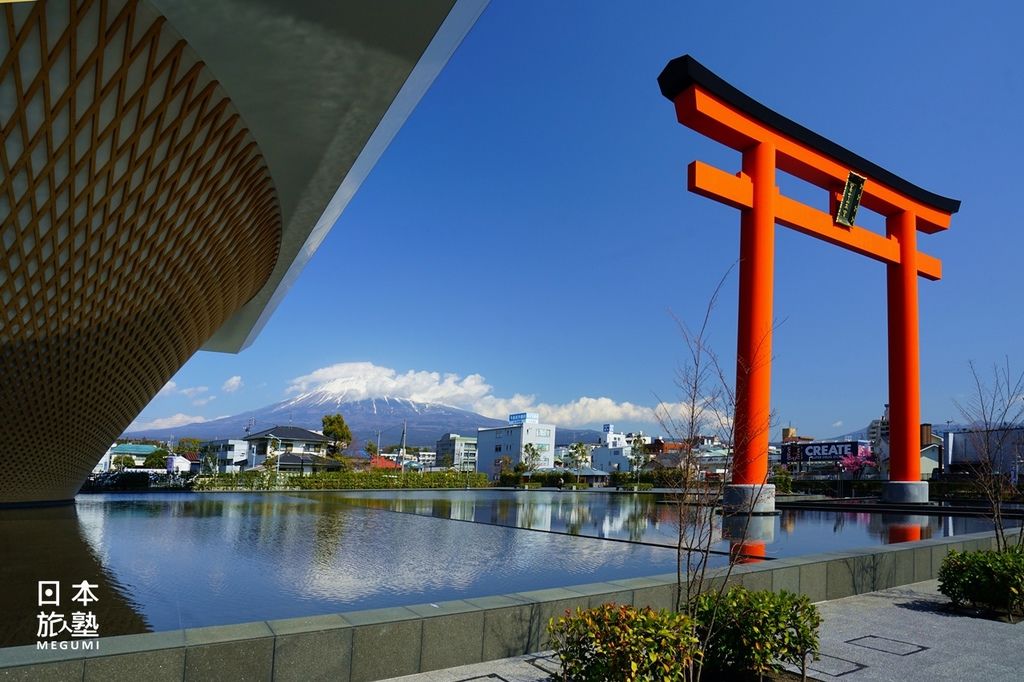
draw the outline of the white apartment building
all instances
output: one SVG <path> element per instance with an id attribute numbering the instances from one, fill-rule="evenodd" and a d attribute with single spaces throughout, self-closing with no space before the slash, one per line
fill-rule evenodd
<path id="1" fill-rule="evenodd" d="M 554 466 L 555 425 L 539 423 L 539 416 L 534 413 L 509 414 L 509 425 L 495 428 L 479 429 L 477 433 L 477 471 L 487 474 L 489 478 L 495 478 L 499 472 L 502 458 L 508 457 L 512 468 L 523 460 L 523 449 L 528 444 L 533 444 L 539 455 L 535 468 L 550 468 Z"/>
<path id="2" fill-rule="evenodd" d="M 477 466 L 477 438 L 464 436 L 450 432 L 436 442 L 437 461 L 444 463 L 450 458 L 452 468 L 461 471 L 475 471 Z"/>
<path id="3" fill-rule="evenodd" d="M 248 447 L 246 441 L 241 439 L 222 439 L 202 442 L 199 449 L 204 456 L 208 453 L 215 455 L 217 471 L 221 473 L 238 473 L 246 468 L 248 456 Z"/>
<path id="4" fill-rule="evenodd" d="M 623 472 L 630 472 L 633 468 L 631 439 L 626 434 L 615 432 L 613 424 L 603 424 L 601 444 L 591 451 L 591 466 L 596 469 L 610 473 L 618 471 Z"/>

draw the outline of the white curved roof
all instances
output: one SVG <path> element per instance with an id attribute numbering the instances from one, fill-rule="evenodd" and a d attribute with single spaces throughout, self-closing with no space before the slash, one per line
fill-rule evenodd
<path id="1" fill-rule="evenodd" d="M 487 0 L 394 0 L 384 3 L 373 0 L 150 0 L 206 63 L 227 92 L 259 144 L 279 194 L 284 226 L 279 259 L 266 285 L 216 332 L 203 349 L 235 353 L 252 343 L 369 172 L 487 4 Z"/>

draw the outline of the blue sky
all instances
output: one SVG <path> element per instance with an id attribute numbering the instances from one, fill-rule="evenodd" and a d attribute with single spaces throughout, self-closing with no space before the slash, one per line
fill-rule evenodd
<path id="1" fill-rule="evenodd" d="M 199 352 L 139 417 L 138 423 L 182 424 L 184 417 L 213 418 L 275 402 L 321 378 L 355 377 L 367 394 L 387 390 L 439 397 L 494 410 L 536 406 L 561 419 L 652 430 L 643 408 L 679 398 L 672 379 L 685 351 L 671 314 L 696 323 L 715 284 L 738 257 L 738 211 L 685 192 L 685 167 L 694 158 L 736 171 L 739 155 L 679 125 L 655 80 L 667 61 L 686 52 L 761 102 L 931 191 L 964 201 L 947 233 L 920 237 L 920 249 L 943 260 L 944 280 L 920 283 L 923 419 L 937 423 L 959 418 L 953 401 L 969 391 L 969 359 L 986 366 L 1005 357 L 1021 367 L 1020 260 L 1024 231 L 1016 228 L 1024 147 L 1019 130 L 1024 85 L 1020 3 L 861 2 L 853 6 L 838 3 L 520 2 L 493 0 L 392 144 L 254 344 L 238 355 Z M 777 422 L 816 436 L 834 435 L 865 426 L 887 402 L 885 283 L 884 265 L 777 227 L 773 393 Z M 712 342 L 728 367 L 735 361 L 736 276 L 728 280 L 713 319 Z"/>

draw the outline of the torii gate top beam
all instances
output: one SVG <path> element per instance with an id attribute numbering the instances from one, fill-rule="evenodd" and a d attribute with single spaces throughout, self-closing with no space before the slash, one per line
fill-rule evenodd
<path id="1" fill-rule="evenodd" d="M 663 95 L 674 102 L 679 122 L 740 152 L 762 142 L 771 142 L 776 148 L 776 164 L 779 169 L 836 194 L 840 192 L 851 170 L 867 178 L 862 199 L 864 206 L 887 217 L 906 211 L 916 216 L 916 229 L 930 234 L 948 228 L 951 214 L 959 210 L 960 202 L 925 190 L 766 107 L 723 80 L 687 54 L 669 62 L 658 79 Z M 898 250 L 892 240 L 860 228 L 835 228 L 831 216 L 781 196 L 778 205 L 778 222 L 889 263 L 898 263 Z M 733 176 L 696 162 L 690 169 L 690 184 L 692 190 L 737 207 L 748 207 L 749 179 L 740 174 Z M 935 280 L 940 276 L 940 263 L 922 253 L 918 264 L 921 275 Z"/>

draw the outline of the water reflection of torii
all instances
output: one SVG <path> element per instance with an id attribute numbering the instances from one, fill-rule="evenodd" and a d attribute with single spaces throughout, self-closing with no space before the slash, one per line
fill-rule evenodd
<path id="1" fill-rule="evenodd" d="M 928 192 L 773 111 L 738 90 L 688 56 L 672 59 L 658 78 L 662 93 L 674 103 L 679 122 L 742 153 L 742 171 L 733 175 L 695 160 L 688 167 L 688 190 L 741 209 L 739 302 L 733 484 L 726 489 L 725 503 L 756 511 L 774 511 L 774 487 L 766 485 L 769 430 L 771 341 L 773 318 L 774 225 L 780 224 L 887 264 L 890 431 L 891 435 L 890 477 L 882 498 L 894 502 L 927 502 L 927 483 L 920 481 L 919 432 L 920 417 L 917 276 L 937 281 L 941 276 L 941 262 L 917 250 L 917 231 L 929 234 L 947 229 L 961 202 Z M 886 217 L 886 236 L 852 224 L 847 228 L 833 218 L 844 186 L 851 176 L 863 178 L 861 203 Z M 833 216 L 781 194 L 775 183 L 778 169 L 827 191 Z"/>

